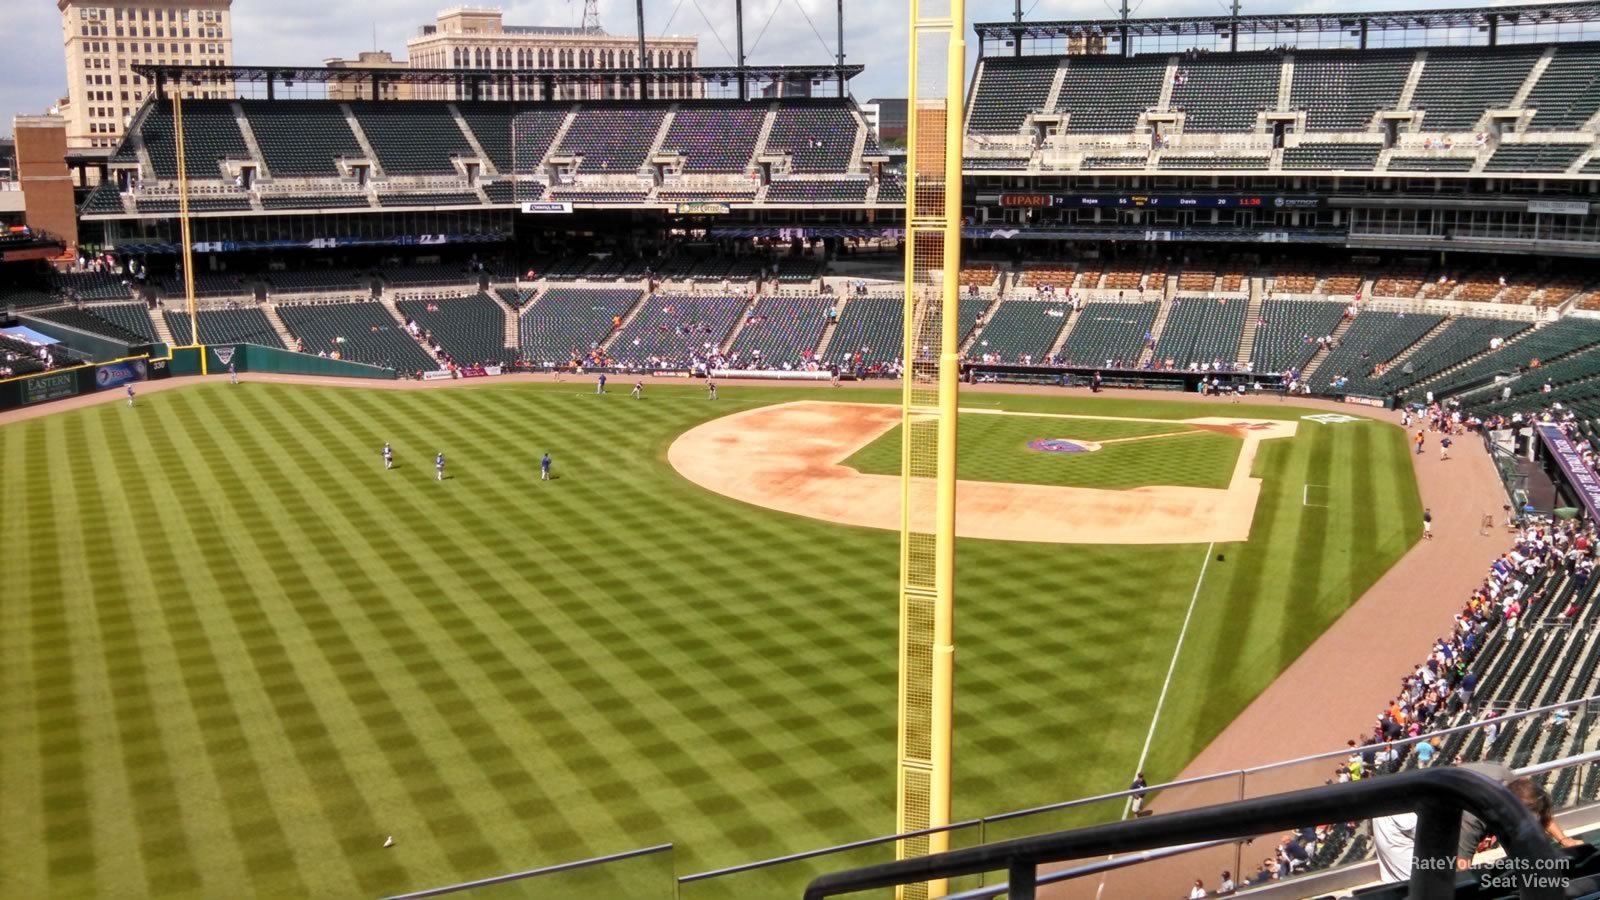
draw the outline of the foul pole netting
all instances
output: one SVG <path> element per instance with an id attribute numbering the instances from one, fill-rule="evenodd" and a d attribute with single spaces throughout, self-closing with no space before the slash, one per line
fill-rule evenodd
<path id="1" fill-rule="evenodd" d="M 950 823 L 954 654 L 954 526 L 957 394 L 959 381 L 959 273 L 962 133 L 964 90 L 964 0 L 910 0 L 907 196 L 902 419 L 902 524 L 900 598 L 900 654 L 897 830 L 902 833 L 935 828 Z M 943 832 L 898 842 L 898 856 L 903 859 L 945 850 L 949 836 Z M 944 894 L 944 882 L 902 887 L 899 896 L 913 900 Z"/>

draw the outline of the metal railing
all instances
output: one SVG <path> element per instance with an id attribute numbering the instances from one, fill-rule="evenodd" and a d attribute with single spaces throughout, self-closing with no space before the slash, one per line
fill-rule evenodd
<path id="1" fill-rule="evenodd" d="M 1002 870 L 1009 873 L 1007 896 L 1013 900 L 1035 900 L 1040 864 L 1123 852 L 1160 849 L 1199 842 L 1237 840 L 1297 828 L 1309 821 L 1345 821 L 1414 812 L 1418 817 L 1409 896 L 1415 900 L 1441 900 L 1455 896 L 1456 850 L 1463 811 L 1473 813 L 1499 838 L 1508 855 L 1528 872 L 1557 871 L 1558 860 L 1539 822 L 1506 787 L 1481 774 L 1466 769 L 1441 769 L 1329 786 L 991 844 L 824 875 L 812 881 L 803 895 L 808 900 Z M 1524 898 L 1559 898 L 1565 893 L 1555 880 L 1525 883 L 1520 893 Z"/>

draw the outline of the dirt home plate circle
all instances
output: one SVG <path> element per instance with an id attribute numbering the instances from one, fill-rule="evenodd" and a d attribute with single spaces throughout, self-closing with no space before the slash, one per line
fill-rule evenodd
<path id="1" fill-rule="evenodd" d="M 1029 441 L 1028 448 L 1033 451 L 1056 454 L 1074 454 L 1094 452 L 1101 449 L 1101 445 L 1097 442 L 1055 438 L 1048 438 Z"/>

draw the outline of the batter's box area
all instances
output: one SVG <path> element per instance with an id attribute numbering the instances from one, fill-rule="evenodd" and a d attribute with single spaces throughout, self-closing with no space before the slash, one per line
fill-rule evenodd
<path id="1" fill-rule="evenodd" d="M 1303 485 L 1303 506 L 1314 508 L 1327 508 L 1330 504 L 1330 487 L 1325 485 L 1308 484 Z"/>

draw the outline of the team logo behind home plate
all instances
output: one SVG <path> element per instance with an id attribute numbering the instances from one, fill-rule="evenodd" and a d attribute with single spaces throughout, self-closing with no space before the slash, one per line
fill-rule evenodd
<path id="1" fill-rule="evenodd" d="M 1029 449 L 1040 452 L 1051 453 L 1071 454 L 1093 452 L 1100 449 L 1100 445 L 1094 442 L 1063 439 L 1035 439 L 1028 444 Z"/>

